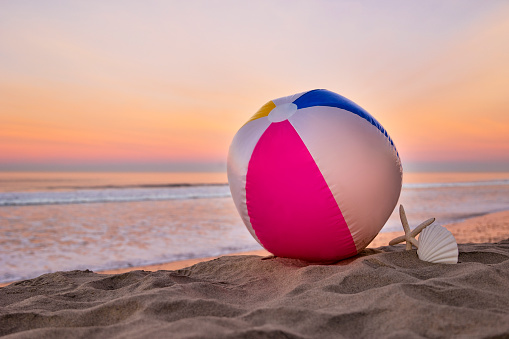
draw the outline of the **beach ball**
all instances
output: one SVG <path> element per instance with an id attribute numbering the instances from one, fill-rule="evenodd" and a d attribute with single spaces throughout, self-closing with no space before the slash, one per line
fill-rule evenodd
<path id="1" fill-rule="evenodd" d="M 353 256 L 366 247 L 380 231 L 396 206 L 402 186 L 402 169 L 400 159 L 394 143 L 382 125 L 365 110 L 345 97 L 327 90 L 318 89 L 272 100 L 260 108 L 236 133 L 229 149 L 227 164 L 228 180 L 234 203 L 244 223 L 251 234 L 264 248 L 276 256 L 319 262 L 338 260 Z"/>

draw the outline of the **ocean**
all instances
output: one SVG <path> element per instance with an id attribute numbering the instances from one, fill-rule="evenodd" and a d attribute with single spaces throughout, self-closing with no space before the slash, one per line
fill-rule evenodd
<path id="1" fill-rule="evenodd" d="M 99 270 L 139 266 L 193 258 L 213 256 L 262 248 L 249 234 L 238 215 L 231 198 L 225 173 L 56 173 L 0 172 L 0 282 L 32 278 L 44 273 L 66 270 L 84 269 Z M 509 209 L 509 173 L 405 173 L 400 201 L 404 206 L 412 228 L 432 216 L 442 225 L 493 212 Z M 400 231 L 401 227 L 397 207 L 381 232 Z"/>

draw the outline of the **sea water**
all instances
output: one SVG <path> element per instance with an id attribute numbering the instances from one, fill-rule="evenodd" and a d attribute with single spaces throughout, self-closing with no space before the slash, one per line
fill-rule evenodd
<path id="1" fill-rule="evenodd" d="M 63 270 L 85 269 L 98 270 L 146 265 L 193 258 L 213 256 L 242 251 L 262 249 L 246 229 L 236 211 L 229 190 L 225 173 L 5 173 L 0 173 L 0 282 L 31 278 L 45 273 Z M 446 224 L 483 214 L 509 209 L 509 173 L 406 173 L 399 203 L 404 204 L 411 227 L 434 216 L 439 224 Z M 401 230 L 397 207 L 381 231 L 388 232 Z"/>

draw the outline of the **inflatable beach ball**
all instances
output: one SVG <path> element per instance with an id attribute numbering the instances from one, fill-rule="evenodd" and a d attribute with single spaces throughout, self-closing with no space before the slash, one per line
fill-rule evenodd
<path id="1" fill-rule="evenodd" d="M 394 210 L 400 194 L 402 182 L 402 168 L 396 147 L 386 131 L 376 119 L 355 103 L 335 93 L 319 89 L 269 101 L 238 130 L 230 146 L 227 163 L 228 179 L 233 200 L 242 219 L 252 236 L 267 250 L 276 256 L 315 261 L 327 261 L 343 259 L 355 255 L 369 244 L 378 233 Z"/>

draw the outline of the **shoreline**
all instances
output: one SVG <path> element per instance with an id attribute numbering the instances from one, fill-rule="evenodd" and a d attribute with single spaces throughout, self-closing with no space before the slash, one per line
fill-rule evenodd
<path id="1" fill-rule="evenodd" d="M 454 236 L 458 244 L 463 243 L 474 243 L 497 242 L 509 238 L 509 210 L 506 211 L 496 212 L 474 217 L 455 223 L 444 225 Z M 159 264 L 99 271 L 95 272 L 102 274 L 118 274 L 136 270 L 154 271 L 163 270 L 176 270 L 191 266 L 198 263 L 215 259 L 224 256 L 251 255 L 266 256 L 271 254 L 266 249 L 252 251 L 232 253 L 220 256 L 190 259 Z M 384 246 L 388 246 L 389 241 L 404 234 L 403 230 L 398 232 L 379 233 L 366 248 L 376 248 Z M 423 220 L 415 222 L 409 220 L 411 229 L 415 228 Z"/>
<path id="2" fill-rule="evenodd" d="M 509 210 L 485 214 L 470 218 L 460 222 L 444 225 L 454 236 L 458 244 L 465 243 L 491 243 L 501 241 L 509 238 Z M 119 274 L 139 270 L 152 272 L 162 270 L 176 270 L 184 268 L 203 262 L 226 256 L 251 255 L 266 256 L 271 254 L 264 249 L 251 251 L 231 253 L 219 256 L 181 260 L 152 265 L 130 267 L 114 269 L 95 271 L 94 272 L 100 274 Z M 366 248 L 376 248 L 384 246 L 388 246 L 389 241 L 404 234 L 403 230 L 398 232 L 379 233 Z M 411 230 L 424 220 L 419 221 L 409 220 Z M 0 283 L 0 288 L 7 286 L 18 281 Z"/>

